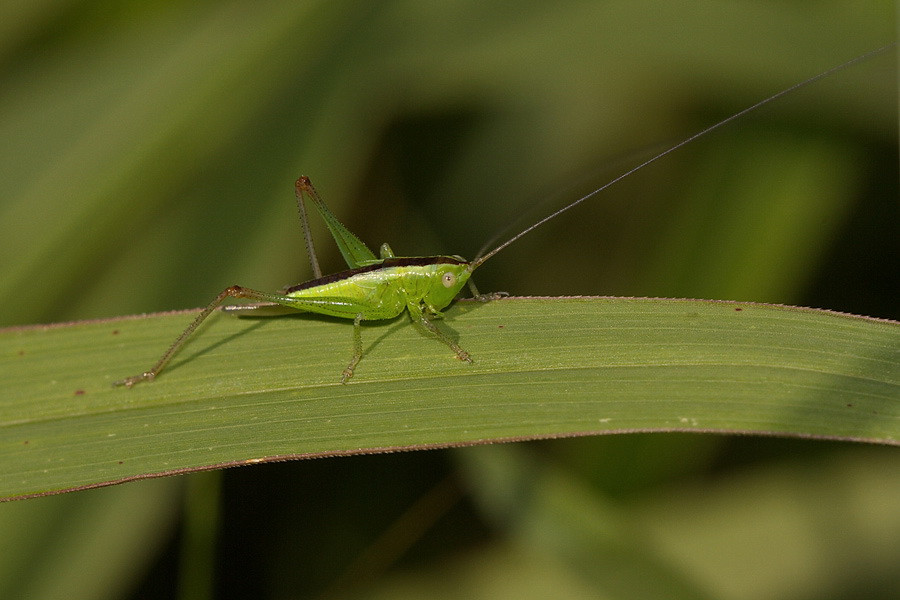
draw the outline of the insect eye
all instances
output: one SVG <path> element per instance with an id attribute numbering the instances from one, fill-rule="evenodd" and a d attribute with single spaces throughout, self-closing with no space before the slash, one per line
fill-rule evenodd
<path id="1" fill-rule="evenodd" d="M 443 275 L 442 280 L 443 285 L 448 288 L 454 286 L 456 282 L 456 277 L 454 273 L 448 272 Z"/>

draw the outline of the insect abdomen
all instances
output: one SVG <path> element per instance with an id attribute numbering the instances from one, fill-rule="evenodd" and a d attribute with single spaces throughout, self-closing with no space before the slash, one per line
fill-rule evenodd
<path id="1" fill-rule="evenodd" d="M 391 319 L 402 313 L 407 304 L 406 284 L 411 276 L 407 271 L 408 267 L 386 267 L 353 274 L 341 279 L 299 289 L 288 291 L 287 296 L 297 299 L 292 305 L 298 309 L 345 318 L 354 318 L 361 313 L 365 320 Z"/>

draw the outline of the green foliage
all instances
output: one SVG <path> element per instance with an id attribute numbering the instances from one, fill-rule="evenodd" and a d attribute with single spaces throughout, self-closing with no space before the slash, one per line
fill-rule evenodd
<path id="1" fill-rule="evenodd" d="M 611 178 L 640 159 L 768 95 L 895 38 L 894 3 L 708 1 L 455 3 L 270 2 L 164 3 L 142 0 L 109 6 L 78 2 L 5 2 L 0 10 L 0 297 L 3 326 L 98 318 L 203 305 L 228 284 L 274 291 L 309 275 L 290 187 L 299 174 L 308 174 L 340 220 L 372 247 L 387 240 L 398 254 L 474 254 L 481 243 L 519 214 L 511 233 Z M 658 434 L 601 436 L 529 444 L 286 463 L 226 471 L 217 513 L 214 474 L 164 479 L 0 505 L 0 530 L 8 550 L 0 561 L 0 597 L 171 597 L 174 579 L 188 598 L 213 588 L 220 597 L 300 596 L 557 597 L 654 597 L 878 598 L 879 590 L 897 589 L 897 457 L 894 448 L 794 440 Z M 177 358 L 172 370 L 148 387 L 114 391 L 108 382 L 150 365 L 189 317 L 175 316 L 102 323 L 3 332 L 0 442 L 7 490 L 36 491 L 318 447 L 347 448 L 454 441 L 432 414 L 394 411 L 435 401 L 444 414 L 486 409 L 475 436 L 586 428 L 550 418 L 540 396 L 516 395 L 513 380 L 560 402 L 570 385 L 596 400 L 579 407 L 637 426 L 783 433 L 887 441 L 896 439 L 896 325 L 766 307 L 597 300 L 595 319 L 533 304 L 517 315 L 513 303 L 451 309 L 447 323 L 478 362 L 465 366 L 400 321 L 365 327 L 367 354 L 352 385 L 336 385 L 350 346 L 349 324 L 303 317 L 254 322 L 219 317 Z M 896 64 L 884 56 L 832 76 L 666 158 L 508 248 L 477 272 L 479 288 L 519 294 L 694 297 L 807 305 L 898 319 Z M 374 441 L 355 430 L 329 436 L 300 418 L 352 417 L 356 408 L 393 436 Z M 563 344 L 519 346 L 528 330 L 559 337 L 563 322 L 573 340 L 599 352 L 578 357 Z M 697 395 L 699 386 L 726 377 L 721 355 L 746 376 Z M 173 535 L 185 541 L 178 575 L 164 571 L 171 558 Z M 600 378 L 612 370 L 654 372 L 640 381 Z M 740 327 L 798 323 L 798 336 Z M 607 329 L 644 308 L 651 323 Z M 554 361 L 593 364 L 589 370 L 554 371 Z M 637 370 L 622 362 L 653 340 Z M 670 371 L 701 373 L 698 381 L 671 380 Z M 325 270 L 339 268 L 339 255 L 322 255 Z M 729 339 L 705 337 L 704 319 Z M 400 414 L 428 427 L 403 429 Z M 535 372 L 503 372 L 524 362 Z M 655 400 L 633 406 L 642 390 Z M 221 513 L 219 530 L 203 519 Z M 733 399 L 753 387 L 752 402 Z M 690 321 L 684 305 L 705 316 Z"/>
<path id="2" fill-rule="evenodd" d="M 11 397 L 0 414 L 7 445 L 0 457 L 0 496 L 24 496 L 198 469 L 285 459 L 589 434 L 665 431 L 776 434 L 893 443 L 899 440 L 897 401 L 900 396 L 900 325 L 801 309 L 703 301 L 570 298 L 566 299 L 508 299 L 452 311 L 451 325 L 478 361 L 472 366 L 459 362 L 447 348 L 418 334 L 404 319 L 365 328 L 368 353 L 351 386 L 337 383 L 350 346 L 348 323 L 311 317 L 245 321 L 223 318 L 192 343 L 158 379 L 129 390 L 109 386 L 122 372 L 139 371 L 184 324 L 184 314 L 43 328 L 8 329 L 0 340 L 10 350 L 1 372 L 15 375 L 1 382 Z"/>

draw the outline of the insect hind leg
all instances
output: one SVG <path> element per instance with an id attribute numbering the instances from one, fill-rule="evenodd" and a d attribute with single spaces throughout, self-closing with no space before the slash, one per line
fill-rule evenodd
<path id="1" fill-rule="evenodd" d="M 172 358 L 210 314 L 224 301 L 228 298 L 242 298 L 265 302 L 270 302 L 278 304 L 284 304 L 292 299 L 290 297 L 258 291 L 240 286 L 233 285 L 220 292 L 213 301 L 208 304 L 174 342 L 149 371 L 114 382 L 114 386 L 124 386 L 130 388 L 135 384 L 144 381 L 151 381 L 162 371 Z"/>

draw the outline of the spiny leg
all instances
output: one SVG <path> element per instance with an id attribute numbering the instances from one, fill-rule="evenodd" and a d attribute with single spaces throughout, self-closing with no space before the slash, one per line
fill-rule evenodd
<path id="1" fill-rule="evenodd" d="M 298 202 L 301 206 L 301 218 L 305 218 L 304 197 L 308 196 L 311 200 L 324 221 L 346 262 L 351 269 L 379 262 L 374 253 L 354 234 L 343 225 L 327 207 L 319 196 L 308 177 L 302 176 L 296 181 L 295 188 Z M 313 256 L 311 238 L 308 234 L 308 230 L 305 226 L 304 231 L 311 256 Z M 318 265 L 312 259 L 314 271 L 318 271 Z"/>
<path id="2" fill-rule="evenodd" d="M 471 363 L 473 362 L 468 352 L 463 349 L 454 341 L 438 329 L 432 321 L 428 319 L 421 307 L 418 304 L 410 303 L 408 307 L 413 323 L 426 331 L 434 335 L 454 351 L 458 359 Z"/>
<path id="3" fill-rule="evenodd" d="M 472 295 L 472 299 L 481 302 L 488 302 L 509 296 L 508 292 L 495 292 L 484 294 L 480 294 L 472 279 L 468 279 L 468 286 Z"/>
<path id="4" fill-rule="evenodd" d="M 206 318 L 227 298 L 244 298 L 261 301 L 281 303 L 285 298 L 279 295 L 266 293 L 235 285 L 225 289 L 211 302 L 207 305 L 187 328 L 181 334 L 149 371 L 114 382 L 114 386 L 123 386 L 130 387 L 142 381 L 151 381 L 160 373 L 169 362 L 173 356 L 184 344 Z"/>
<path id="5" fill-rule="evenodd" d="M 354 369 L 361 359 L 363 351 L 361 332 L 361 322 L 363 318 L 363 314 L 361 313 L 356 316 L 354 323 L 354 353 L 349 364 L 344 370 L 342 374 L 341 381 L 342 384 L 346 384 L 347 380 L 353 376 Z"/>
<path id="6" fill-rule="evenodd" d="M 299 178 L 295 184 L 295 190 L 300 218 L 308 255 L 311 263 L 314 279 L 318 279 L 322 277 L 322 273 L 317 258 L 311 233 L 309 226 L 305 204 L 303 197 L 303 192 L 309 190 L 306 186 L 309 179 Z"/>

